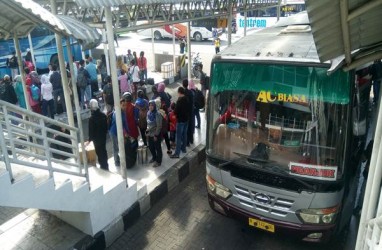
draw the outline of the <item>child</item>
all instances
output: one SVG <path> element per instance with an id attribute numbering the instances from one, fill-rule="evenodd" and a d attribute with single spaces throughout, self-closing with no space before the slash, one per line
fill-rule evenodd
<path id="1" fill-rule="evenodd" d="M 170 139 L 170 143 L 172 148 L 174 149 L 175 147 L 176 129 L 176 127 L 177 119 L 175 113 L 174 114 L 175 106 L 176 105 L 173 101 L 170 106 L 170 109 L 168 117 L 169 117 L 169 123 Z"/>
<path id="2" fill-rule="evenodd" d="M 120 82 L 120 93 L 131 92 L 131 90 L 130 86 L 128 82 L 128 75 L 127 75 L 125 70 L 123 69 L 121 69 L 121 74 L 118 78 L 118 79 Z"/>

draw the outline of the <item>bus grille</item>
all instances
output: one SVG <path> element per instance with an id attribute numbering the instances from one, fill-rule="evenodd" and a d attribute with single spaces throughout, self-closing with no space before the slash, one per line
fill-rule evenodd
<path id="1" fill-rule="evenodd" d="M 291 177 L 277 175 L 255 170 L 240 168 L 230 168 L 231 176 L 233 177 L 245 180 L 274 188 L 278 188 L 291 191 L 298 192 L 307 188 L 305 186 Z"/>
<path id="2" fill-rule="evenodd" d="M 289 213 L 291 212 L 291 209 L 294 203 L 294 200 L 279 197 L 268 194 L 256 192 L 257 191 L 250 190 L 241 186 L 235 185 L 235 189 L 237 194 L 236 197 L 242 205 L 254 211 L 257 210 L 277 216 L 285 217 Z"/>

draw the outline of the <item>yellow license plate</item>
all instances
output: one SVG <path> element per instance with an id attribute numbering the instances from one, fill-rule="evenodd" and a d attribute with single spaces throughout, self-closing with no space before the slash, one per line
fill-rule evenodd
<path id="1" fill-rule="evenodd" d="M 249 225 L 254 227 L 258 228 L 274 233 L 275 231 L 275 226 L 272 224 L 259 220 L 253 218 L 249 218 Z"/>

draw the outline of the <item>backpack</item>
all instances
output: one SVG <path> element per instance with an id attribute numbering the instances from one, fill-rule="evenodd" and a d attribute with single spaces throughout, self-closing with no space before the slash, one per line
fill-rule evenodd
<path id="1" fill-rule="evenodd" d="M 82 88 L 86 88 L 87 84 L 88 86 L 88 80 L 89 82 L 88 78 L 85 73 L 86 69 L 85 70 L 82 66 L 78 71 L 77 78 L 77 83 L 78 87 Z"/>
<path id="2" fill-rule="evenodd" d="M 195 107 L 198 109 L 203 109 L 205 105 L 205 98 L 201 90 L 197 89 L 195 91 L 195 99 L 194 97 L 195 103 Z"/>
<path id="3" fill-rule="evenodd" d="M 147 127 L 147 116 L 148 108 L 146 107 L 141 107 L 138 105 L 135 106 L 138 108 L 139 112 L 138 124 L 139 128 L 144 129 L 148 128 Z"/>
<path id="4" fill-rule="evenodd" d="M 168 118 L 167 114 L 162 114 L 162 112 L 159 112 L 162 117 L 162 121 L 161 134 L 163 135 L 167 133 L 168 131 Z"/>
<path id="5" fill-rule="evenodd" d="M 30 88 L 31 88 L 31 95 L 33 100 L 35 101 L 39 101 L 40 99 L 40 94 L 41 94 L 40 90 L 36 85 L 32 84 Z"/>

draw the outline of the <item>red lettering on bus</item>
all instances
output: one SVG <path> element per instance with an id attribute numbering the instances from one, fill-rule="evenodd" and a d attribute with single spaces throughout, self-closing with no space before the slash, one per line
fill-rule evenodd
<path id="1" fill-rule="evenodd" d="M 291 168 L 290 172 L 296 174 L 310 176 L 319 177 L 334 178 L 335 176 L 335 170 L 327 169 L 320 169 L 308 167 L 298 166 L 292 165 Z"/>

